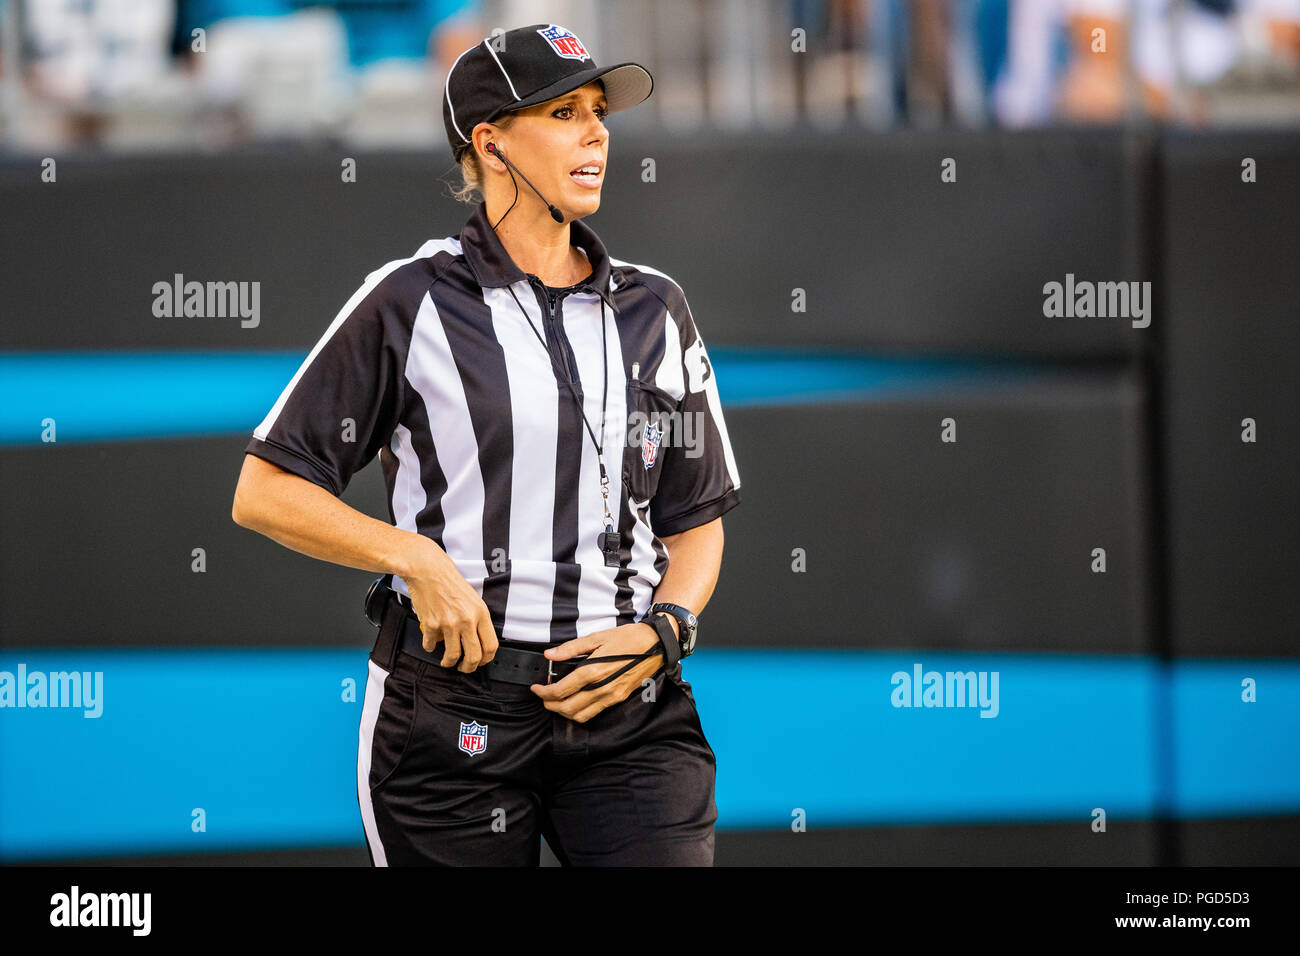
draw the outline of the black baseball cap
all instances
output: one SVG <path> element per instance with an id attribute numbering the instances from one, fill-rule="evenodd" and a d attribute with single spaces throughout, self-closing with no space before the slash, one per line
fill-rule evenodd
<path id="1" fill-rule="evenodd" d="M 447 74 L 443 104 L 444 123 L 451 148 L 457 162 L 471 145 L 470 135 L 477 123 L 494 121 L 502 113 L 542 103 L 601 79 L 610 113 L 641 104 L 652 92 L 653 79 L 646 67 L 630 62 L 603 68 L 597 66 L 584 44 L 571 31 L 554 24 L 535 24 L 497 34 L 462 52 Z"/>

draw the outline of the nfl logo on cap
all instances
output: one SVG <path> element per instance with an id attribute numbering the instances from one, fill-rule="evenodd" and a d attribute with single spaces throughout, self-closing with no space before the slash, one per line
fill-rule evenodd
<path id="1" fill-rule="evenodd" d="M 477 755 L 485 751 L 486 747 L 487 725 L 479 724 L 476 720 L 469 723 L 460 722 L 459 749 L 472 756 Z"/>
<path id="2" fill-rule="evenodd" d="M 536 32 L 546 40 L 559 56 L 580 61 L 590 59 L 590 55 L 580 40 L 571 32 L 562 27 L 552 24 Z"/>

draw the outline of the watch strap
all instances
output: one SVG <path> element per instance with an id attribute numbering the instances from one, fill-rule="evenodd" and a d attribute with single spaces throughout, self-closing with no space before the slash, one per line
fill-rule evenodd
<path id="1" fill-rule="evenodd" d="M 665 665 L 669 670 L 681 660 L 681 646 L 671 623 L 663 612 L 650 611 L 642 620 L 654 628 L 658 634 L 662 645 L 665 657 Z"/>
<path id="2" fill-rule="evenodd" d="M 693 647 L 698 624 L 696 616 L 689 610 L 681 606 L 666 602 L 659 602 L 652 605 L 650 613 L 665 613 L 673 615 L 678 621 L 679 626 L 677 639 L 683 654 Z"/>

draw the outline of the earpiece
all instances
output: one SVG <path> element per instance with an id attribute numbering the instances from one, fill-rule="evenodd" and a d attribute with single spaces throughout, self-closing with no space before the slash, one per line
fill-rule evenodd
<path id="1" fill-rule="evenodd" d="M 496 154 L 511 170 L 518 171 L 525 182 L 539 197 L 546 206 L 553 220 L 558 223 L 563 223 L 564 219 L 560 210 L 550 203 L 510 160 L 500 153 L 495 144 L 491 142 L 485 145 L 485 150 Z"/>

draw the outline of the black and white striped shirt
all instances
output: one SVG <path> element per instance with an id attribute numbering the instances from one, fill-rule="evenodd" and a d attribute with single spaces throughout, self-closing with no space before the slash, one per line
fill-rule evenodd
<path id="1" fill-rule="evenodd" d="M 481 202 L 458 236 L 428 241 L 410 258 L 387 263 L 370 275 L 339 312 L 253 434 L 246 451 L 340 495 L 355 472 L 379 454 L 394 526 L 432 537 L 483 597 L 499 638 L 553 643 L 642 619 L 669 561 L 661 538 L 707 523 L 740 503 L 740 480 L 726 428 L 713 369 L 681 288 L 659 270 L 611 259 L 594 231 L 579 219 L 570 222 L 571 239 L 593 266 L 585 283 L 553 291 L 515 265 L 490 227 Z M 607 565 L 597 542 L 605 518 L 596 452 L 563 376 L 574 368 L 587 420 L 601 444 L 609 478 L 609 510 L 622 537 L 618 568 Z M 606 428 L 601 429 L 602 322 L 608 347 Z M 393 587 L 409 593 L 397 576 Z"/>

